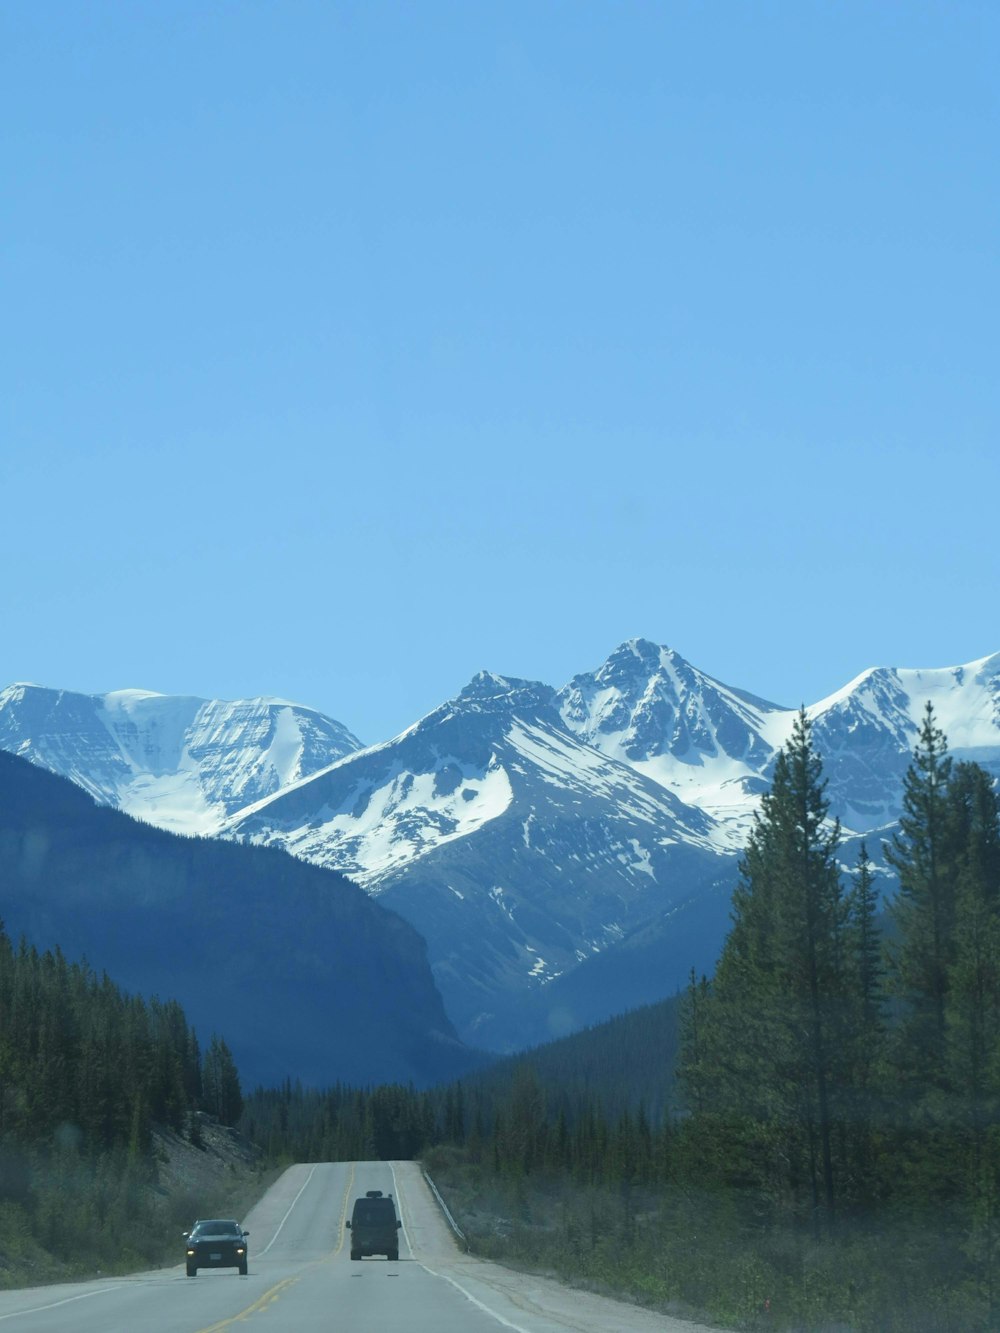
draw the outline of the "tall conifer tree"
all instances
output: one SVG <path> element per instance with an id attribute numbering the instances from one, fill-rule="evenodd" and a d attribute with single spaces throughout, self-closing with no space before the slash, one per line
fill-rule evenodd
<path id="1" fill-rule="evenodd" d="M 829 820 L 820 760 L 812 745 L 811 725 L 803 709 L 797 718 L 790 741 L 778 755 L 771 790 L 764 796 L 740 868 L 740 882 L 733 896 L 733 926 L 726 940 L 708 1003 L 702 1004 L 697 1093 L 724 1120 L 732 1169 L 744 1172 L 748 1165 L 767 1193 L 797 1201 L 807 1197 L 818 1226 L 820 1212 L 833 1216 L 837 1195 L 833 1131 L 845 1061 L 843 1035 L 847 980 L 844 958 L 845 903 L 836 862 L 840 825 Z M 685 1069 L 682 1056 L 681 1076 L 690 1088 L 692 1069 Z"/>
<path id="2" fill-rule="evenodd" d="M 852 887 L 846 897 L 847 913 L 846 965 L 848 970 L 847 1032 L 845 1042 L 848 1067 L 845 1100 L 848 1110 L 845 1129 L 854 1199 L 870 1198 L 875 1179 L 875 1111 L 878 1103 L 886 1037 L 886 1004 L 882 933 L 878 919 L 878 896 L 872 864 L 866 845 L 862 842 Z"/>
<path id="3" fill-rule="evenodd" d="M 945 736 L 936 724 L 932 705 L 928 700 L 917 746 L 904 781 L 904 797 L 900 831 L 885 848 L 887 859 L 899 875 L 899 890 L 891 906 L 899 932 L 899 944 L 893 955 L 893 990 L 907 1004 L 907 1015 L 900 1034 L 899 1067 L 909 1071 L 914 1096 L 927 1087 L 947 1087 L 946 1033 L 946 1004 L 949 970 L 952 963 L 955 910 L 955 883 L 948 861 L 949 820 L 947 802 L 951 765 Z"/>
<path id="4" fill-rule="evenodd" d="M 1000 1265 L 1000 1021 L 1000 810 L 990 775 L 973 763 L 955 765 L 949 789 L 949 838 L 955 897 L 955 924 L 946 1008 L 949 1099 L 950 1176 L 959 1172 L 968 1245 L 979 1266 L 980 1282 L 993 1327 L 1000 1311 L 1000 1294 L 997 1290 Z"/>

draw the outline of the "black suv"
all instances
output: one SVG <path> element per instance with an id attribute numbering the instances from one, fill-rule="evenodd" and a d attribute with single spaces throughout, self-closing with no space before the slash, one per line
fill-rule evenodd
<path id="1" fill-rule="evenodd" d="M 247 1275 L 247 1247 L 246 1238 L 249 1234 L 234 1219 L 197 1220 L 191 1231 L 183 1233 L 187 1240 L 186 1259 L 186 1272 L 188 1277 L 195 1277 L 199 1268 L 213 1268 L 236 1267 L 241 1275 Z"/>
<path id="2" fill-rule="evenodd" d="M 346 1227 L 351 1230 L 351 1260 L 359 1260 L 366 1255 L 385 1254 L 389 1261 L 398 1261 L 398 1230 L 402 1224 L 397 1218 L 391 1196 L 383 1197 L 382 1191 L 368 1191 L 363 1198 L 359 1197 L 355 1201 L 351 1220 L 346 1222 Z"/>

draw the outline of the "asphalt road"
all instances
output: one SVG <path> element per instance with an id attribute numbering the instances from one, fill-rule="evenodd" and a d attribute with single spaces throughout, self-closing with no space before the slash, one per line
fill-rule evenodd
<path id="1" fill-rule="evenodd" d="M 297 1165 L 288 1170 L 243 1221 L 250 1233 L 248 1277 L 240 1277 L 235 1270 L 203 1270 L 189 1280 L 181 1263 L 172 1268 L 120 1278 L 0 1292 L 0 1333 L 219 1333 L 231 1329 L 247 1333 L 332 1333 L 336 1330 L 365 1333 L 499 1333 L 500 1329 L 531 1333 L 709 1333 L 706 1326 L 661 1316 L 470 1258 L 460 1251 L 415 1163 L 358 1163 Z M 344 1222 L 356 1196 L 371 1188 L 392 1194 L 403 1222 L 398 1263 L 376 1257 L 351 1262 Z"/>

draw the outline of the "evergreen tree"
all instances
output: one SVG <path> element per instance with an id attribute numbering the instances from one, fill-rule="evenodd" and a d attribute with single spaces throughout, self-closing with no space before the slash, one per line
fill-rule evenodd
<path id="1" fill-rule="evenodd" d="M 973 1124 L 981 1128 L 994 1114 L 985 1108 L 996 1094 L 995 1082 L 1000 1072 L 992 1063 L 1000 1053 L 1000 830 L 997 797 L 988 774 L 974 763 L 957 764 L 949 790 L 949 837 L 954 878 L 955 924 L 948 980 L 947 1026 L 949 1055 L 948 1073 L 960 1104 L 968 1108 Z"/>
<path id="2" fill-rule="evenodd" d="M 680 1014 L 681 1034 L 680 1063 L 683 1070 L 689 1108 L 696 1113 L 707 1110 L 706 1081 L 710 1076 L 706 1074 L 705 1062 L 709 1057 L 705 1047 L 704 1020 L 709 1001 L 709 983 L 704 974 L 699 982 L 692 967 Z"/>
<path id="3" fill-rule="evenodd" d="M 243 1100 L 238 1073 L 230 1051 L 224 1040 L 214 1033 L 204 1057 L 202 1076 L 204 1110 L 217 1117 L 221 1124 L 232 1126 L 236 1124 L 242 1114 Z"/>
<path id="4" fill-rule="evenodd" d="M 763 799 L 740 866 L 740 880 L 733 897 L 733 926 L 725 942 L 712 990 L 697 1007 L 703 1019 L 697 1042 L 689 1024 L 683 1043 L 682 1079 L 689 1094 L 710 1105 L 719 1166 L 732 1182 L 755 1183 L 771 1201 L 809 1202 L 817 1225 L 821 1208 L 832 1217 L 837 1197 L 833 1127 L 845 1073 L 844 1031 L 848 981 L 844 958 L 845 903 L 836 863 L 839 824 L 829 821 L 819 758 L 813 749 L 810 723 L 802 709 L 789 742 L 777 757 L 772 787 Z M 696 1045 L 703 1055 L 696 1067 L 689 1058 Z"/>
<path id="5" fill-rule="evenodd" d="M 958 1169 L 968 1244 L 977 1267 L 981 1289 L 992 1323 L 1000 1312 L 1000 1294 L 997 1289 L 1000 1236 L 1000 968 L 1000 818 L 997 799 L 990 776 L 975 764 L 961 763 L 954 767 L 948 798 L 950 855 L 954 878 L 955 924 L 946 1003 L 948 1078 L 951 1095 L 946 1105 L 949 1148 L 949 1176 Z"/>
<path id="6" fill-rule="evenodd" d="M 955 883 L 948 864 L 949 819 L 947 801 L 951 765 L 944 733 L 936 726 L 932 704 L 928 702 L 914 755 L 904 780 L 904 795 L 900 831 L 885 848 L 887 859 L 899 876 L 899 891 L 890 907 L 901 937 L 893 959 L 893 986 L 896 994 L 906 1003 L 906 1017 L 900 1035 L 898 1057 L 900 1068 L 909 1072 L 912 1098 L 926 1088 L 947 1086 L 946 1035 L 946 1005 L 949 972 L 953 959 L 955 908 Z"/>
<path id="7" fill-rule="evenodd" d="M 852 1193 L 856 1199 L 870 1198 L 875 1186 L 876 1148 L 874 1119 L 878 1100 L 886 1037 L 886 1005 L 882 934 L 878 920 L 878 898 L 870 855 L 862 842 L 852 888 L 847 895 L 846 961 L 849 1003 L 845 1037 L 849 1087 L 845 1088 L 845 1151 L 849 1159 Z"/>

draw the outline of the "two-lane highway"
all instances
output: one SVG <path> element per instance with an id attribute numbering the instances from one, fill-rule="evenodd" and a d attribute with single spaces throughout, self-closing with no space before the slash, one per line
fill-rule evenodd
<path id="1" fill-rule="evenodd" d="M 343 1329 L 356 1333 L 497 1333 L 504 1328 L 517 1333 L 697 1333 L 703 1326 L 659 1316 L 470 1258 L 460 1252 L 415 1163 L 311 1163 L 290 1168 L 243 1221 L 250 1233 L 248 1277 L 240 1277 L 235 1270 L 204 1270 L 187 1279 L 183 1266 L 128 1277 L 0 1293 L 0 1333 L 209 1333 L 240 1332 L 305 1333 Z M 394 1197 L 402 1223 L 399 1261 L 377 1257 L 352 1262 L 344 1224 L 355 1198 L 374 1188 Z"/>

